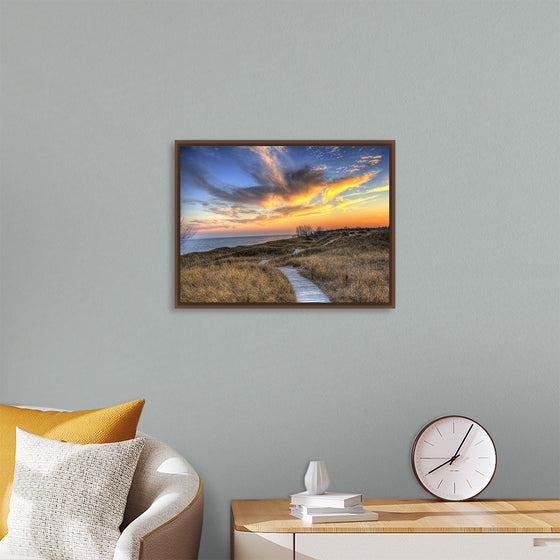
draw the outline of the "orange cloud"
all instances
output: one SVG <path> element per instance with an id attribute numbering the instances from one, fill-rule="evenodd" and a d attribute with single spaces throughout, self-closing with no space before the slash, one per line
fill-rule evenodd
<path id="1" fill-rule="evenodd" d="M 366 155 L 361 157 L 359 161 L 362 162 L 370 163 L 374 165 L 379 162 L 382 158 L 382 156 L 380 155 Z"/>
<path id="2" fill-rule="evenodd" d="M 358 187 L 365 183 L 376 175 L 378 171 L 372 171 L 361 175 L 346 177 L 331 182 L 324 191 L 322 197 L 324 202 L 331 200 L 339 194 L 353 187 Z"/>
<path id="3" fill-rule="evenodd" d="M 293 195 L 288 197 L 288 201 L 293 205 L 300 204 L 304 204 L 308 203 L 324 188 L 324 184 L 317 184 L 313 185 L 309 185 L 307 192 L 301 193 L 297 193 Z"/>

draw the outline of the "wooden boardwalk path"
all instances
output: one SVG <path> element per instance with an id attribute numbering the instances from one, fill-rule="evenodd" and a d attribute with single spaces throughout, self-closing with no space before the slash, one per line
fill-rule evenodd
<path id="1" fill-rule="evenodd" d="M 331 301 L 324 293 L 324 292 L 311 281 L 305 278 L 298 273 L 296 269 L 289 267 L 277 267 L 287 278 L 290 282 L 296 294 L 296 301 L 299 303 L 330 303 Z"/>

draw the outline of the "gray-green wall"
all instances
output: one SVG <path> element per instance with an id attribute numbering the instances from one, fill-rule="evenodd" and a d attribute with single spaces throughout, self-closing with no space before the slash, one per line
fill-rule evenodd
<path id="1" fill-rule="evenodd" d="M 498 448 L 498 473 L 484 497 L 556 497 L 560 496 L 559 289 L 559 5 L 556 1 L 473 2 L 277 1 L 137 2 L 1 2 L 1 401 L 68 408 L 99 407 L 142 396 L 147 399 L 140 428 L 165 440 L 189 458 L 204 479 L 206 503 L 202 558 L 225 559 L 229 551 L 229 499 L 282 497 L 299 490 L 308 458 L 325 457 L 335 489 L 360 491 L 371 497 L 425 497 L 411 472 L 409 453 L 417 429 L 436 416 L 457 412 L 478 419 L 492 433 Z M 396 139 L 396 310 L 173 310 L 173 140 L 202 139 Z"/>

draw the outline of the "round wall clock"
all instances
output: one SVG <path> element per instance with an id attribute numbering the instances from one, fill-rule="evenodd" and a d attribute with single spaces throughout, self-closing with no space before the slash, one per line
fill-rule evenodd
<path id="1" fill-rule="evenodd" d="M 437 419 L 425 426 L 417 436 L 412 449 L 412 468 L 419 482 L 429 493 L 441 499 L 451 501 L 461 501 L 470 499 L 481 493 L 490 483 L 496 470 L 497 458 L 495 445 L 489 434 L 478 422 L 463 416 L 445 416 Z"/>

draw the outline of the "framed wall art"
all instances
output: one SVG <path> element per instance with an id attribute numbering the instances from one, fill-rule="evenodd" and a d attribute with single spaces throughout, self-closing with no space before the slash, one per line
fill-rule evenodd
<path id="1" fill-rule="evenodd" d="M 395 141 L 198 141 L 176 140 L 175 145 L 175 308 L 210 307 L 352 307 L 395 308 Z"/>

